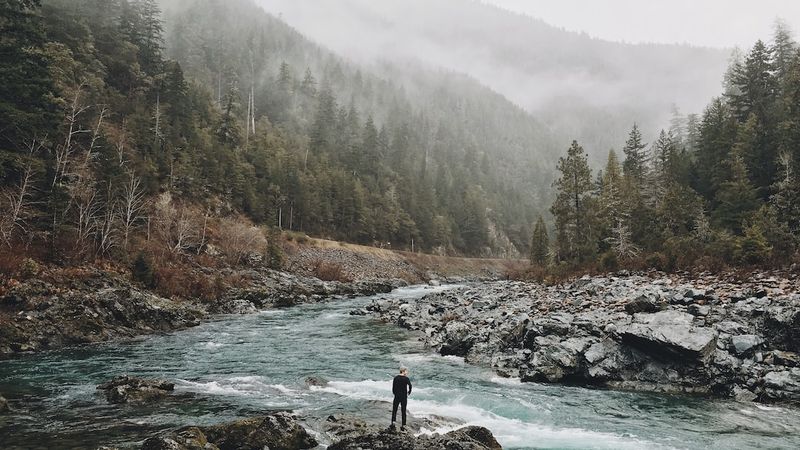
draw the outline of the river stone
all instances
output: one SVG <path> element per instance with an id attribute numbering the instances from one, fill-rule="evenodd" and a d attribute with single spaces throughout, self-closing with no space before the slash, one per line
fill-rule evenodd
<path id="1" fill-rule="evenodd" d="M 329 446 L 328 450 L 439 450 L 443 449 L 462 450 L 502 450 L 502 448 L 488 429 L 476 426 L 468 426 L 447 433 L 443 435 L 416 435 L 406 432 L 389 429 L 348 436 Z"/>
<path id="2" fill-rule="evenodd" d="M 305 378 L 305 382 L 307 386 L 322 387 L 324 387 L 328 385 L 329 381 L 323 377 L 319 376 L 310 376 Z"/>
<path id="3" fill-rule="evenodd" d="M 207 427 L 200 428 L 210 442 L 218 446 L 220 450 L 259 450 L 266 448 L 273 450 L 287 450 L 308 449 L 316 447 L 318 443 L 297 421 L 292 414 L 285 412 L 277 412 L 263 417 L 253 418 Z"/>
<path id="4" fill-rule="evenodd" d="M 444 356 L 451 355 L 465 357 L 475 342 L 475 337 L 471 334 L 476 328 L 464 322 L 456 321 L 451 321 L 445 326 L 444 330 L 443 343 L 440 349 L 440 354 Z"/>
<path id="5" fill-rule="evenodd" d="M 668 310 L 652 314 L 637 314 L 635 318 L 636 322 L 618 329 L 623 342 L 636 347 L 648 354 L 661 357 L 668 357 L 672 359 L 688 357 L 695 360 L 705 360 L 713 351 L 716 346 L 717 333 L 709 328 L 691 325 L 694 317 L 690 314 L 672 310 Z"/>
<path id="6" fill-rule="evenodd" d="M 788 370 L 768 372 L 764 377 L 764 392 L 767 397 L 773 400 L 785 400 L 796 401 L 800 400 L 800 368 L 793 368 Z"/>
<path id="7" fill-rule="evenodd" d="M 10 411 L 10 408 L 6 399 L 1 395 L 0 396 L 0 414 Z"/>
<path id="8" fill-rule="evenodd" d="M 105 391 L 106 398 L 109 403 L 117 404 L 126 403 L 138 403 L 149 402 L 161 399 L 171 394 L 174 389 L 174 384 L 163 380 L 148 379 L 124 375 L 115 378 L 108 382 L 98 386 L 97 389 Z"/>
<path id="9" fill-rule="evenodd" d="M 749 352 L 749 351 L 762 344 L 764 341 L 760 336 L 756 335 L 748 334 L 750 335 L 737 335 L 731 337 L 731 346 L 734 352 L 738 355 L 743 355 Z"/>
<path id="10" fill-rule="evenodd" d="M 645 295 L 641 295 L 628 302 L 625 306 L 625 311 L 629 314 L 643 313 L 643 312 L 647 313 L 659 311 L 661 308 L 658 302 L 654 299 Z"/>
<path id="11" fill-rule="evenodd" d="M 143 450 L 220 450 L 214 443 L 209 443 L 204 433 L 198 427 L 187 427 L 165 436 L 152 437 L 145 440 L 141 448 Z"/>

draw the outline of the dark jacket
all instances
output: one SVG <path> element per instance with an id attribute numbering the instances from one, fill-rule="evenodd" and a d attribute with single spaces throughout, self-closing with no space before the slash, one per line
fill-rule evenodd
<path id="1" fill-rule="evenodd" d="M 405 376 L 401 375 L 396 375 L 393 380 L 393 386 L 392 391 L 395 397 L 402 398 L 406 398 L 408 394 L 410 394 L 412 390 L 412 386 L 409 378 Z"/>

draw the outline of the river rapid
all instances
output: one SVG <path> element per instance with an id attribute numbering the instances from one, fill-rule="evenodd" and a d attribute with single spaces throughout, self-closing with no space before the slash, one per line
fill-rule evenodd
<path id="1" fill-rule="evenodd" d="M 363 316 L 351 316 L 347 312 L 370 303 L 370 297 L 265 311 L 250 315 L 224 316 L 189 330 L 123 343 L 114 343 L 43 353 L 0 363 L 0 392 L 10 400 L 15 413 L 0 419 L 0 448 L 58 449 L 63 448 L 97 448 L 100 444 L 134 448 L 145 438 L 164 430 L 187 425 L 206 425 L 281 409 L 292 409 L 314 429 L 314 422 L 337 412 L 390 422 L 391 378 L 401 364 L 409 367 L 414 386 L 408 409 L 413 416 L 434 418 L 436 424 L 422 432 L 442 432 L 466 423 L 488 427 L 504 448 L 539 449 L 800 448 L 800 409 L 690 397 L 612 391 L 530 383 L 498 377 L 490 370 L 469 365 L 459 358 L 439 356 L 424 348 L 417 335 Z M 171 399 L 148 406 L 108 405 L 95 386 L 123 373 L 176 381 L 176 393 Z M 396 290 L 387 296 L 414 298 L 447 287 L 410 287 Z M 318 376 L 331 381 L 326 387 L 306 387 L 305 377 Z M 326 444 L 326 435 L 316 436 Z"/>

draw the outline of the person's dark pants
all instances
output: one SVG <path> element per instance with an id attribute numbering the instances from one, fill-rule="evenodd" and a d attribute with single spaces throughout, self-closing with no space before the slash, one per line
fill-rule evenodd
<path id="1" fill-rule="evenodd" d="M 396 420 L 396 415 L 399 404 L 401 406 L 402 426 L 406 426 L 406 415 L 407 401 L 407 397 L 399 397 L 395 396 L 393 401 L 392 420 L 393 424 Z"/>

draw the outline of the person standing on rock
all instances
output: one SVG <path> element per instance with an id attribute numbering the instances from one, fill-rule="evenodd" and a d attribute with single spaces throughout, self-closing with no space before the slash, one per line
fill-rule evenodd
<path id="1" fill-rule="evenodd" d="M 412 387 L 410 380 L 408 377 L 408 369 L 404 367 L 400 367 L 400 374 L 394 377 L 392 391 L 394 395 L 391 424 L 391 428 L 395 428 L 396 417 L 398 406 L 401 406 L 402 424 L 401 431 L 405 431 L 406 421 L 406 414 L 408 397 L 411 393 Z"/>

